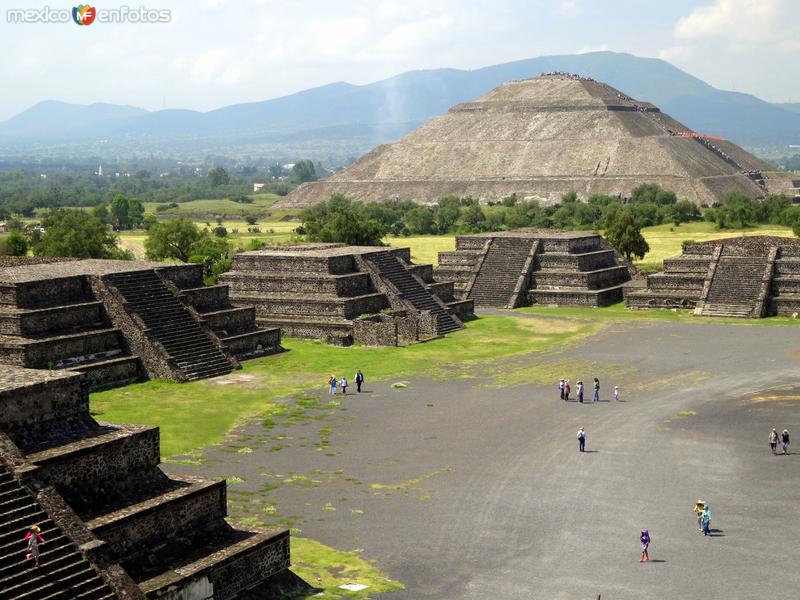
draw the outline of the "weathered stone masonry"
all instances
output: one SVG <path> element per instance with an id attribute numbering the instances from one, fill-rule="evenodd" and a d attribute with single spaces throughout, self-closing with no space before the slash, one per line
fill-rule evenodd
<path id="1" fill-rule="evenodd" d="M 44 592 L 57 585 L 51 571 L 62 562 L 70 575 L 68 580 L 87 592 L 82 598 L 106 600 L 110 598 L 185 600 L 233 599 L 289 568 L 289 531 L 279 528 L 236 530 L 226 523 L 226 490 L 224 481 L 208 481 L 197 478 L 168 478 L 160 469 L 158 428 L 99 424 L 88 413 L 88 379 L 84 374 L 67 371 L 46 372 L 7 366 L 0 376 L 0 494 L 10 494 L 25 511 L 17 518 L 15 504 L 0 503 L 0 547 L 6 542 L 18 544 L 30 524 L 39 522 L 48 541 L 42 558 L 51 569 L 42 569 L 40 579 L 30 580 L 4 568 L 0 558 L 0 597 L 19 598 L 39 586 Z"/>
<path id="2" fill-rule="evenodd" d="M 771 315 L 794 315 L 800 313 L 800 240 L 773 236 L 746 236 L 716 240 L 686 245 L 681 256 L 664 260 L 664 272 L 647 275 L 647 288 L 627 291 L 625 297 L 627 306 L 634 309 L 653 308 L 679 308 L 694 309 L 697 314 L 709 316 L 747 317 L 756 318 Z"/>
<path id="3" fill-rule="evenodd" d="M 74 369 L 87 373 L 92 389 L 122 385 L 148 377 L 181 381 L 224 374 L 239 366 L 238 360 L 260 356 L 280 350 L 280 331 L 257 328 L 253 308 L 236 306 L 229 301 L 227 285 L 203 286 L 201 265 L 169 265 L 139 262 L 86 260 L 26 265 L 20 260 L 14 267 L 0 268 L 0 362 L 31 368 Z"/>

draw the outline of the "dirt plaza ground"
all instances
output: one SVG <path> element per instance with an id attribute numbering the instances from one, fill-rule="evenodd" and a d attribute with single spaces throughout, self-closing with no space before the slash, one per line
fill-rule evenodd
<path id="1" fill-rule="evenodd" d="M 767 439 L 772 426 L 799 434 L 800 329 L 704 323 L 626 322 L 609 325 L 596 335 L 545 357 L 540 353 L 476 364 L 467 377 L 371 382 L 369 372 L 364 394 L 329 397 L 322 381 L 318 393 L 290 401 L 283 419 L 253 420 L 233 430 L 222 443 L 201 450 L 202 459 L 164 465 L 172 473 L 229 477 L 230 518 L 246 523 L 287 523 L 299 534 L 342 549 L 359 549 L 387 575 L 407 588 L 381 597 L 471 599 L 502 598 L 624 599 L 757 598 L 772 592 L 791 596 L 800 585 L 795 539 L 800 531 L 800 455 L 770 457 Z M 555 384 L 528 383 L 525 372 L 551 360 L 553 372 L 575 381 L 601 378 L 601 403 L 560 402 Z M 713 536 L 705 538 L 697 532 L 692 507 L 699 497 L 711 503 Z M 651 562 L 640 565 L 638 535 L 646 527 L 652 535 Z M 578 453 L 576 431 L 582 425 L 587 431 L 587 454 Z M 609 402 L 613 385 L 620 385 L 623 402 Z"/>

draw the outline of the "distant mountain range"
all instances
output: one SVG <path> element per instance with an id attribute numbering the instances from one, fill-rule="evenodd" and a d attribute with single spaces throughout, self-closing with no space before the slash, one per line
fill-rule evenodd
<path id="1" fill-rule="evenodd" d="M 662 60 L 609 52 L 534 58 L 472 70 L 440 69 L 407 72 L 382 81 L 360 86 L 338 82 L 263 102 L 237 104 L 206 112 L 172 109 L 149 112 L 135 107 L 106 104 L 77 105 L 54 101 L 41 102 L 0 124 L 0 153 L 13 148 L 64 144 L 96 150 L 98 141 L 118 152 L 125 148 L 143 152 L 174 152 L 177 158 L 184 152 L 217 151 L 235 155 L 239 150 L 252 156 L 266 152 L 290 157 L 315 156 L 317 146 L 324 147 L 327 157 L 333 153 L 354 156 L 409 132 L 431 117 L 445 112 L 454 104 L 475 99 L 505 81 L 533 77 L 552 70 L 580 73 L 607 83 L 637 99 L 651 102 L 696 131 L 725 137 L 748 148 L 781 147 L 800 143 L 800 104 L 772 104 L 751 95 L 717 89 Z"/>

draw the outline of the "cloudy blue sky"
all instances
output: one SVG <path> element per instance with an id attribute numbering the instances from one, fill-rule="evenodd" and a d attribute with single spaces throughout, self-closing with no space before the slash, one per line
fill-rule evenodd
<path id="1" fill-rule="evenodd" d="M 364 84 L 412 69 L 447 67 L 468 69 L 535 56 L 605 50 L 629 52 L 641 56 L 660 57 L 719 88 L 748 92 L 771 101 L 800 101 L 800 22 L 796 0 L 500 0 L 482 1 L 460 0 L 300 0 L 141 0 L 91 4 L 100 9 L 123 5 L 171 9 L 171 21 L 166 24 L 34 24 L 7 23 L 8 8 L 72 8 L 72 4 L 57 5 L 56 1 L 5 0 L 0 25 L 0 76 L 5 93 L 0 94 L 0 121 L 44 99 L 55 99 L 77 103 L 106 102 L 136 105 L 150 110 L 165 107 L 206 110 L 237 102 L 263 100 L 334 81 Z"/>

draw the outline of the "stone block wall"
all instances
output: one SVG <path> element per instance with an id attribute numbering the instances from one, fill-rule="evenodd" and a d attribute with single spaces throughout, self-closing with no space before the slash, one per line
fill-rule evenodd
<path id="1" fill-rule="evenodd" d="M 87 303 L 6 314 L 0 313 L 0 334 L 15 335 L 24 337 L 42 335 L 53 332 L 63 332 L 84 327 L 88 324 L 99 324 L 105 321 L 102 304 L 98 302 L 87 302 Z"/>
<path id="2" fill-rule="evenodd" d="M 227 511 L 226 486 L 224 481 L 218 481 L 198 488 L 198 492 L 187 497 L 174 494 L 176 501 L 169 497 L 152 499 L 146 508 L 114 520 L 100 518 L 90 521 L 91 531 L 110 545 L 116 555 L 123 563 L 141 554 L 143 550 L 164 544 L 170 534 L 175 532 L 196 535 L 201 528 L 217 529 L 223 525 Z"/>
<path id="3" fill-rule="evenodd" d="M 40 468 L 41 479 L 54 486 L 73 508 L 80 513 L 93 505 L 130 492 L 136 482 L 127 478 L 137 473 L 156 468 L 160 461 L 159 431 L 157 427 L 133 426 L 127 425 L 101 437 L 89 437 L 74 443 L 76 447 L 67 453 L 45 451 L 33 454 L 28 458 Z"/>
<path id="4" fill-rule="evenodd" d="M 86 383 L 81 375 L 64 372 L 53 372 L 51 377 L 42 378 L 40 372 L 32 372 L 30 384 L 0 391 L 0 429 L 8 434 L 15 444 L 23 448 L 29 447 L 44 436 L 55 435 L 60 431 L 83 418 L 90 411 Z"/>

